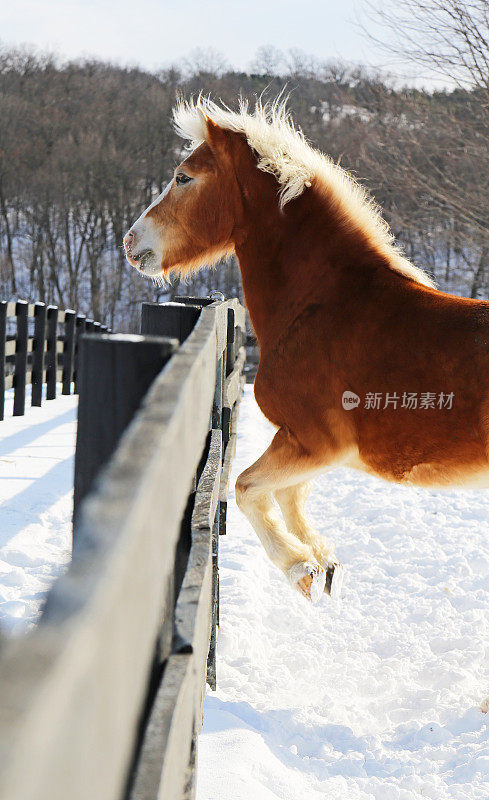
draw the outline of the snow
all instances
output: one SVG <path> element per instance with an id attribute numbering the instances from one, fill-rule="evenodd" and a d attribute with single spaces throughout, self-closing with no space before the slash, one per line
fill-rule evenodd
<path id="1" fill-rule="evenodd" d="M 41 408 L 32 408 L 27 394 L 25 416 L 12 417 L 13 391 L 6 392 L 5 418 L 0 425 L 0 632 L 17 635 L 25 632 L 35 624 L 46 593 L 59 573 L 69 562 L 71 555 L 71 524 L 73 489 L 73 468 L 76 431 L 77 396 L 62 396 L 60 384 L 58 399 L 43 402 Z"/>
<path id="2" fill-rule="evenodd" d="M 208 691 L 204 709 L 204 725 L 199 744 L 198 800 L 320 800 L 421 800 L 489 800 L 489 717 L 480 710 L 489 706 L 489 495 L 484 492 L 439 492 L 401 488 L 343 469 L 320 477 L 308 504 L 317 529 L 336 540 L 337 554 L 346 568 L 342 599 L 313 606 L 290 588 L 283 577 L 269 562 L 255 535 L 230 496 L 227 536 L 220 539 L 220 576 L 221 598 L 216 692 Z M 46 592 L 70 559 L 73 467 L 77 397 L 63 395 L 35 410 L 27 404 L 25 417 L 11 418 L 12 393 L 8 393 L 6 420 L 0 423 L 0 630 L 18 635 L 34 625 Z M 265 450 L 273 431 L 255 405 L 251 386 L 247 386 L 241 405 L 234 478 Z"/>
<path id="3" fill-rule="evenodd" d="M 309 800 L 414 800 L 420 798 L 478 800 L 489 799 L 489 742 L 487 706 L 489 693 L 489 495 L 483 491 L 439 492 L 394 486 L 343 468 L 319 477 L 309 503 L 309 512 L 319 531 L 335 539 L 338 556 L 346 568 L 342 599 L 333 601 L 326 597 L 315 607 L 293 591 L 266 556 L 255 535 L 231 496 L 228 508 L 228 536 L 220 538 L 220 581 L 221 595 L 216 692 L 207 691 L 200 739 L 197 800 L 296 800 L 305 796 Z M 263 452 L 274 433 L 255 405 L 251 386 L 247 386 L 241 405 L 234 478 Z"/>

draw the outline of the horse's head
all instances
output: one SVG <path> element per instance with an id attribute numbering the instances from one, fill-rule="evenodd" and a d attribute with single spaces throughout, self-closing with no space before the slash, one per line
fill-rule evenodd
<path id="1" fill-rule="evenodd" d="M 393 244 L 393 237 L 378 211 L 361 186 L 337 164 L 310 146 L 301 131 L 295 129 L 282 97 L 267 106 L 257 101 L 254 112 L 249 113 L 246 101 L 242 100 L 236 112 L 200 96 L 195 102 L 177 104 L 174 114 L 177 133 L 193 143 L 194 150 L 177 168 L 173 179 L 162 194 L 145 210 L 123 239 L 128 261 L 142 273 L 161 283 L 173 270 L 181 274 L 215 262 L 228 253 L 236 251 L 242 268 L 244 254 L 257 260 L 265 248 L 279 250 L 287 227 L 307 238 L 328 226 L 328 230 L 351 231 L 364 246 L 366 242 L 391 269 L 427 286 L 433 285 L 429 277 L 406 260 Z M 308 233 L 304 233 L 305 220 L 309 225 Z"/>
<path id="2" fill-rule="evenodd" d="M 173 271 L 184 274 L 190 270 L 213 263 L 234 250 L 234 235 L 242 212 L 241 195 L 233 167 L 232 140 L 239 138 L 222 129 L 211 120 L 206 118 L 206 138 L 176 169 L 173 178 L 162 193 L 141 215 L 123 238 L 127 261 L 142 274 L 152 278 L 159 282 Z"/>

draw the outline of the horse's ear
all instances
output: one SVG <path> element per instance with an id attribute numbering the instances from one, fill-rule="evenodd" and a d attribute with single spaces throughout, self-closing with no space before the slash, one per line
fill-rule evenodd
<path id="1" fill-rule="evenodd" d="M 214 150 L 218 150 L 227 149 L 228 136 L 228 132 L 215 123 L 210 117 L 206 116 L 207 140 L 210 147 Z"/>

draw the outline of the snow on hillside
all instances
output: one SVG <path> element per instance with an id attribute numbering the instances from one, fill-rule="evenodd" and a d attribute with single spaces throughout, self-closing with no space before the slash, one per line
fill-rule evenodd
<path id="1" fill-rule="evenodd" d="M 343 595 L 337 602 L 326 597 L 315 607 L 289 588 L 282 575 L 270 563 L 251 528 L 230 498 L 227 536 L 220 539 L 221 624 L 218 643 L 217 691 L 206 694 L 204 725 L 199 744 L 198 800 L 325 800 L 416 800 L 420 799 L 489 800 L 489 715 L 482 712 L 489 694 L 489 492 L 441 492 L 401 488 L 341 468 L 318 479 L 308 507 L 318 530 L 333 537 L 346 574 Z M 241 406 L 234 478 L 264 450 L 273 432 L 259 412 L 248 385 Z"/>
<path id="2" fill-rule="evenodd" d="M 30 397 L 26 397 L 26 415 L 12 418 L 13 390 L 6 393 L 5 420 L 0 422 L 0 633 L 17 634 L 24 632 L 34 624 L 46 593 L 64 565 L 69 562 L 71 555 L 71 525 L 73 486 L 73 466 L 76 426 L 77 396 L 59 396 L 56 400 L 44 401 L 41 408 L 30 408 Z"/>

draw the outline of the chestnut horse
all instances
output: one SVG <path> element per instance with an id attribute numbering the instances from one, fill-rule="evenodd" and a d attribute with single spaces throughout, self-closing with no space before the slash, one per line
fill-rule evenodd
<path id="1" fill-rule="evenodd" d="M 348 173 L 310 146 L 279 103 L 249 112 L 244 102 L 236 113 L 202 98 L 178 105 L 173 114 L 178 132 L 190 142 L 191 149 L 164 192 L 147 208 L 124 238 L 127 260 L 143 274 L 161 282 L 173 272 L 185 274 L 234 252 L 239 260 L 246 303 L 262 354 L 255 382 L 255 397 L 263 413 L 278 429 L 268 450 L 237 478 L 236 500 L 257 533 L 270 559 L 306 597 L 316 602 L 324 591 L 332 593 L 342 568 L 334 562 L 333 546 L 316 533 L 303 512 L 310 479 L 317 473 L 342 464 L 394 482 L 429 487 L 489 485 L 489 303 L 452 296 L 436 290 L 427 275 L 403 258 L 374 203 Z"/>

